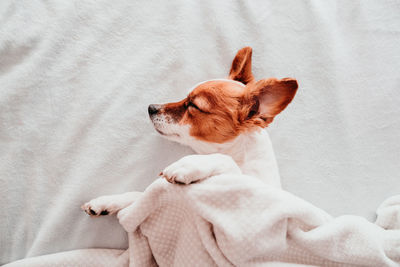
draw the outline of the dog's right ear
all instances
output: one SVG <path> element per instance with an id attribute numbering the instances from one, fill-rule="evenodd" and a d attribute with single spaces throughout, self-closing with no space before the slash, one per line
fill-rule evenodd
<path id="1" fill-rule="evenodd" d="M 250 47 L 244 47 L 238 51 L 232 63 L 231 70 L 230 69 L 229 79 L 235 80 L 244 83 L 242 84 L 246 84 L 254 80 L 254 76 L 253 76 L 251 68 L 252 68 L 251 64 L 252 58 L 252 48 Z"/>

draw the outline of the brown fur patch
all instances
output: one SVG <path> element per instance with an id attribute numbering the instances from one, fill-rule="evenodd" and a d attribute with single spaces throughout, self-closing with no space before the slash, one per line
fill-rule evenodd
<path id="1" fill-rule="evenodd" d="M 188 97 L 189 100 L 195 103 L 197 98 L 199 98 L 207 102 L 207 107 L 199 105 L 200 110 L 188 107 L 188 112 L 184 115 L 181 121 L 182 124 L 191 124 L 191 135 L 201 140 L 219 143 L 222 143 L 232 139 L 237 136 L 238 116 L 237 115 L 241 97 L 243 95 L 244 87 L 236 83 L 225 81 L 211 81 L 203 84 L 193 90 Z"/>
<path id="2" fill-rule="evenodd" d="M 165 104 L 160 112 L 170 117 L 174 122 L 191 126 L 190 134 L 197 139 L 210 142 L 223 143 L 233 139 L 241 133 L 247 131 L 258 129 L 258 127 L 266 127 L 273 121 L 274 117 L 282 111 L 290 102 L 293 98 L 297 88 L 297 82 L 292 79 L 285 79 L 279 80 L 274 78 L 270 78 L 255 83 L 251 83 L 244 87 L 238 84 L 227 81 L 212 81 L 202 84 L 191 92 L 188 97 L 178 102 Z M 259 112 L 264 105 L 267 113 Z M 198 108 L 189 105 L 189 102 L 195 103 Z"/>
<path id="3" fill-rule="evenodd" d="M 254 83 L 254 78 L 251 72 L 251 57 L 252 51 L 249 46 L 239 50 L 233 61 L 229 78 L 245 83 L 246 87 L 232 81 L 209 81 L 201 84 L 197 87 L 184 99 L 178 102 L 165 104 L 160 112 L 165 114 L 177 123 L 191 126 L 190 131 L 190 135 L 200 140 L 218 143 L 223 143 L 233 139 L 243 132 L 257 129 L 260 127 L 266 127 L 273 121 L 274 117 L 282 111 L 292 100 L 297 90 L 298 85 L 296 80 L 290 78 L 286 78 L 279 80 L 275 78 L 264 79 Z"/>
<path id="4" fill-rule="evenodd" d="M 259 80 L 258 82 L 247 85 L 243 99 L 243 105 L 240 113 L 242 124 L 249 128 L 255 126 L 266 127 L 273 121 L 274 117 L 284 110 L 293 99 L 297 91 L 298 85 L 296 80 L 291 78 L 285 78 L 280 80 L 275 78 Z"/>
<path id="5" fill-rule="evenodd" d="M 244 47 L 238 51 L 232 63 L 231 69 L 229 75 L 230 79 L 242 82 L 244 84 L 246 84 L 253 81 L 254 77 L 252 73 L 252 48 L 250 47 Z"/>
<path id="6" fill-rule="evenodd" d="M 185 105 L 186 101 L 186 99 L 184 99 L 178 102 L 170 103 L 163 105 L 162 109 L 161 109 L 160 113 L 164 114 L 169 115 L 173 122 L 178 123 L 181 119 L 183 115 L 186 111 Z"/>

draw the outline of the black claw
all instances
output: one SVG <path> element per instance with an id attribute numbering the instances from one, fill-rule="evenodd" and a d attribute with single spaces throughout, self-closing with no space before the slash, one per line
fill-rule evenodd
<path id="1" fill-rule="evenodd" d="M 107 215 L 110 213 L 106 210 L 104 210 L 99 214 L 102 215 Z"/>
<path id="2" fill-rule="evenodd" d="M 96 212 L 94 210 L 90 209 L 89 210 L 92 215 L 96 215 Z"/>

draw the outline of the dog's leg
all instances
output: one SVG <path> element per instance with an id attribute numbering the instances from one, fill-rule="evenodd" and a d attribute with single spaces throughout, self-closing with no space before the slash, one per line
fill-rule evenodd
<path id="1" fill-rule="evenodd" d="M 142 192 L 128 192 L 122 194 L 102 196 L 94 199 L 88 202 L 81 206 L 81 209 L 85 211 L 88 214 L 92 216 L 96 216 L 112 214 L 116 213 L 120 210 L 132 204 L 135 200 L 139 198 Z"/>
<path id="2" fill-rule="evenodd" d="M 241 174 L 241 170 L 236 163 L 230 156 L 222 154 L 216 153 L 217 154 L 197 155 L 192 155 L 186 156 L 182 158 L 174 163 L 170 165 L 162 171 L 161 176 L 162 176 L 172 183 L 179 183 L 188 184 L 207 178 L 211 176 L 228 173 Z"/>

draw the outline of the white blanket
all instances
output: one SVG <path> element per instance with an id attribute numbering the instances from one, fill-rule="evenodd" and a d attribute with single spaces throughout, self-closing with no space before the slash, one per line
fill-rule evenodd
<path id="1" fill-rule="evenodd" d="M 174 101 L 184 97 L 189 87 L 203 80 L 226 77 L 233 57 L 239 48 L 248 45 L 253 47 L 253 65 L 256 78 L 293 76 L 299 80 L 300 88 L 292 104 L 274 122 L 269 129 L 285 189 L 325 210 L 331 215 L 354 214 L 373 220 L 374 211 L 385 198 L 399 193 L 400 109 L 399 101 L 400 37 L 400 7 L 397 0 L 371 1 L 185 1 L 78 0 L 74 1 L 2 0 L 0 4 L 0 197 L 0 265 L 18 259 L 83 248 L 103 248 L 126 249 L 129 243 L 125 232 L 114 218 L 91 220 L 79 208 L 83 203 L 97 196 L 145 189 L 163 168 L 191 151 L 161 139 L 154 131 L 147 115 L 147 104 Z"/>
<path id="2" fill-rule="evenodd" d="M 378 226 L 360 217 L 347 215 L 333 218 L 324 211 L 285 191 L 273 188 L 254 178 L 242 175 L 221 175 L 212 177 L 200 183 L 188 185 L 173 185 L 161 179 L 154 182 L 138 201 L 119 212 L 118 217 L 121 224 L 128 233 L 130 246 L 126 252 L 111 250 L 83 250 L 23 260 L 7 266 L 97 266 L 175 266 L 261 266 L 273 262 L 299 263 L 320 266 L 400 266 L 400 228 L 395 229 L 400 225 L 400 195 L 388 199 L 379 209 Z"/>

